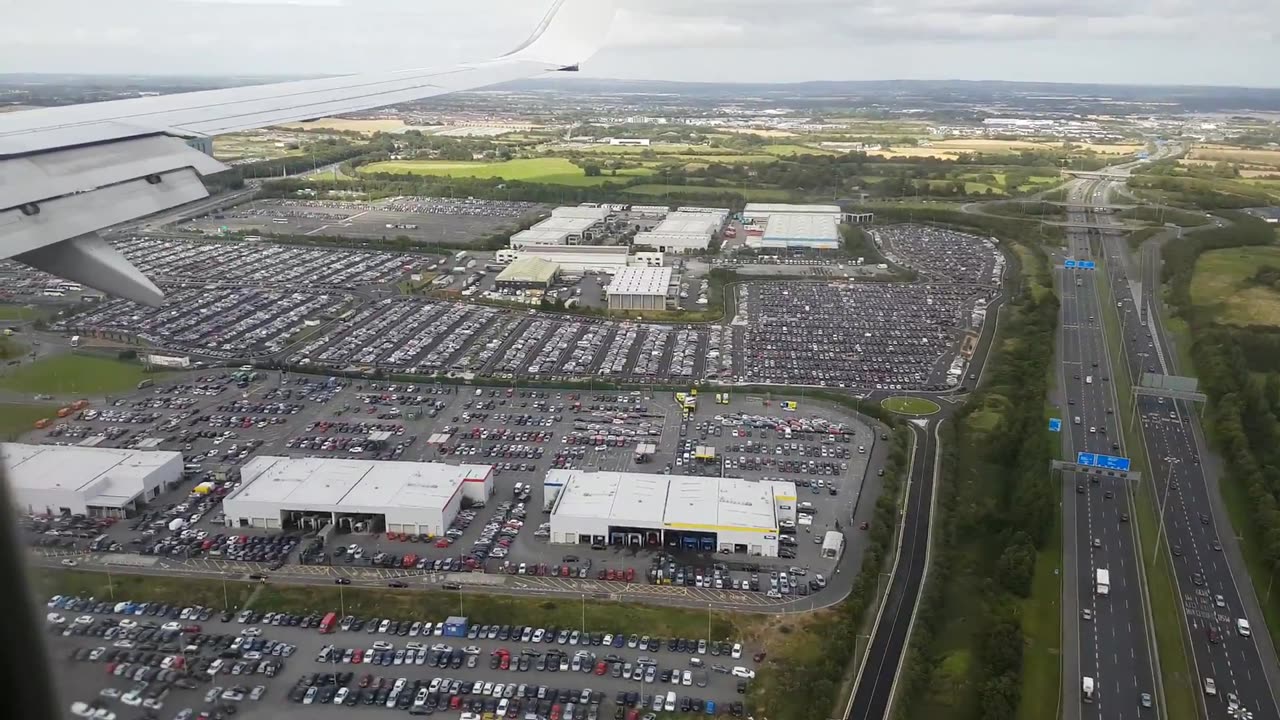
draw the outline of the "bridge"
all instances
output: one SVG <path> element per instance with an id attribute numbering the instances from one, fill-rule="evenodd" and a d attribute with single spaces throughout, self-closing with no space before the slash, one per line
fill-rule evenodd
<path id="1" fill-rule="evenodd" d="M 1130 177 L 1128 172 L 1119 173 L 1112 171 L 1108 172 L 1100 171 L 1083 171 L 1079 170 L 1063 169 L 1063 173 L 1070 176 L 1083 179 L 1097 179 L 1119 181 L 1125 181 Z"/>

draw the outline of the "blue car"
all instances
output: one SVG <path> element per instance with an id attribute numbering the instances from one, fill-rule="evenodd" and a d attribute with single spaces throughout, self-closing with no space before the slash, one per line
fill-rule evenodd
<path id="1" fill-rule="evenodd" d="M 705 714 L 713 717 L 716 713 L 716 702 L 708 700 L 706 703 L 706 707 Z"/>

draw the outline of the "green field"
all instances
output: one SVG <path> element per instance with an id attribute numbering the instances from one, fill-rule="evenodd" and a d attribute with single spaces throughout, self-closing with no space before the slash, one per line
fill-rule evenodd
<path id="1" fill-rule="evenodd" d="M 46 314 L 37 309 L 20 305 L 4 304 L 0 306 L 0 321 L 32 321 L 41 317 Z"/>
<path id="2" fill-rule="evenodd" d="M 18 436 L 32 429 L 34 423 L 43 418 L 55 418 L 58 407 L 49 405 L 17 403 L 0 403 L 0 440 L 9 441 L 16 440 Z"/>
<path id="3" fill-rule="evenodd" d="M 749 201 L 759 201 L 763 202 L 776 201 L 786 202 L 794 198 L 790 192 L 778 189 L 736 188 L 727 186 L 718 188 L 699 186 L 651 184 L 645 184 L 626 188 L 624 192 L 628 194 L 651 196 L 662 196 L 675 193 L 682 193 L 692 195 L 713 195 L 725 193 L 733 193 L 742 196 Z"/>
<path id="4" fill-rule="evenodd" d="M 60 395 L 74 395 L 118 393 L 134 389 L 141 380 L 147 377 L 140 365 L 111 359 L 70 354 L 66 354 L 42 360 L 26 365 L 0 376 L 0 388 L 25 393 L 38 393 Z"/>
<path id="5" fill-rule="evenodd" d="M 927 399 L 907 396 L 888 397 L 881 402 L 882 407 L 892 412 L 901 414 L 918 416 L 935 414 L 942 409 L 939 405 Z"/>
<path id="6" fill-rule="evenodd" d="M 1265 267 L 1280 269 L 1280 247 L 1255 246 L 1214 250 L 1202 254 L 1197 262 L 1191 285 L 1192 304 L 1213 311 L 1215 321 L 1222 324 L 1240 326 L 1280 326 L 1280 289 L 1249 283 L 1250 279 L 1258 269 Z"/>
<path id="7" fill-rule="evenodd" d="M 1055 717 L 1059 703 L 1061 675 L 1061 577 L 1062 543 L 1061 508 L 1055 504 L 1054 527 L 1045 546 L 1037 555 L 1030 597 L 1021 601 L 1022 628 L 1025 638 L 1021 701 L 1018 711 L 1019 720 L 1042 720 Z"/>
<path id="8" fill-rule="evenodd" d="M 607 182 L 622 183 L 633 177 L 651 175 L 654 171 L 649 168 L 630 168 L 617 171 L 617 176 L 613 176 L 609 170 L 604 170 L 601 176 L 587 177 L 583 169 L 563 158 L 518 159 L 502 162 L 421 161 L 388 161 L 361 166 L 358 171 L 363 174 L 382 173 L 422 175 L 464 178 L 493 178 L 505 180 L 587 187 L 602 185 Z"/>

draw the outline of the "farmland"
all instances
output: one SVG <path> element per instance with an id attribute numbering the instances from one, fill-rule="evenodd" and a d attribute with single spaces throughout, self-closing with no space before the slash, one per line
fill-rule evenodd
<path id="1" fill-rule="evenodd" d="M 597 186 L 609 182 L 622 183 L 633 177 L 652 174 L 652 169 L 643 167 L 618 170 L 616 176 L 606 169 L 601 176 L 588 177 L 582 168 L 563 158 L 548 157 L 531 159 L 518 159 L 502 162 L 477 162 L 424 160 L 379 162 L 359 167 L 359 172 L 365 174 L 387 173 L 391 174 L 439 176 L 462 178 L 492 178 L 504 180 L 584 187 Z"/>
<path id="2" fill-rule="evenodd" d="M 1191 298 L 1195 307 L 1213 312 L 1215 321 L 1221 324 L 1243 327 L 1255 326 L 1280 327 L 1280 286 L 1254 281 L 1260 269 L 1271 269 L 1280 275 L 1280 246 L 1231 248 L 1206 252 L 1197 260 L 1191 286 Z"/>

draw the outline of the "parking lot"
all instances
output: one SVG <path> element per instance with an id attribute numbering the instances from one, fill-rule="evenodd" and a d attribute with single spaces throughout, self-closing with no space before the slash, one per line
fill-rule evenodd
<path id="1" fill-rule="evenodd" d="M 87 717 L 96 708 L 119 714 L 141 707 L 158 717 L 193 718 L 198 714 L 313 717 L 324 706 L 363 707 L 363 712 L 408 711 L 415 715 L 484 711 L 506 718 L 639 718 L 641 713 L 657 711 L 743 716 L 741 701 L 763 656 L 732 637 L 661 638 L 609 627 L 543 627 L 475 624 L 446 627 L 446 617 L 368 618 L 241 611 L 237 613 L 147 603 L 144 599 L 105 601 L 56 596 L 48 600 L 46 622 L 53 656 L 60 667 L 61 696 L 74 715 Z"/>
<path id="2" fill-rule="evenodd" d="M 375 201 L 296 200 L 272 199 L 258 200 L 204 216 L 182 224 L 180 228 L 215 236 L 227 231 L 380 239 L 404 236 L 419 242 L 458 244 L 469 242 L 505 226 L 512 226 L 521 218 L 540 210 L 542 206 L 527 202 L 460 198 L 401 197 Z"/>
<path id="3" fill-rule="evenodd" d="M 913 268 L 934 281 L 998 287 L 1002 278 L 1005 260 L 991 239 L 945 229 L 918 225 L 893 225 L 879 228 L 871 232 L 873 239 L 886 258 L 897 264 Z"/>
<path id="4" fill-rule="evenodd" d="M 177 450 L 185 456 L 190 473 L 136 517 L 117 522 L 91 518 L 31 518 L 24 523 L 28 541 L 42 552 L 69 555 L 90 553 L 79 562 L 97 562 L 116 553 L 136 554 L 142 561 L 195 572 L 279 573 L 370 582 L 446 583 L 454 574 L 483 568 L 507 588 L 578 593 L 640 594 L 744 605 L 765 605 L 821 593 L 837 562 L 820 556 L 818 543 L 827 530 L 840 529 L 853 545 L 861 537 L 851 518 L 863 494 L 878 494 L 881 438 L 866 425 L 835 408 L 799 399 L 796 411 L 783 411 L 780 398 L 730 394 L 726 405 L 709 396 L 687 419 L 670 393 L 603 393 L 356 382 L 271 372 L 203 371 L 182 373 L 101 408 L 90 406 L 26 436 L 25 441 Z M 549 501 L 542 479 L 553 468 L 785 479 L 793 481 L 815 511 L 787 533 L 779 558 L 751 558 L 657 548 L 561 546 L 546 542 Z M 374 529 L 317 539 L 309 526 L 278 533 L 221 527 L 220 498 L 236 486 L 236 468 L 255 455 L 273 455 L 492 464 L 496 469 L 495 496 L 487 506 L 464 510 L 446 537 L 389 536 Z M 715 449 L 715 458 L 696 458 L 698 446 Z M 655 447 L 643 455 L 635 452 L 642 441 Z"/>
<path id="5" fill-rule="evenodd" d="M 955 357 L 956 347 L 965 331 L 980 331 L 983 314 L 974 311 L 998 294 L 996 289 L 934 284 L 764 282 L 739 285 L 735 325 L 742 326 L 742 353 L 736 362 L 738 375 L 751 382 L 826 385 L 892 390 L 947 390 L 946 375 Z"/>

